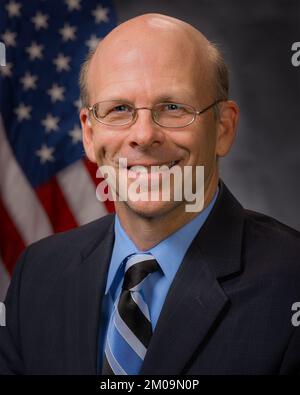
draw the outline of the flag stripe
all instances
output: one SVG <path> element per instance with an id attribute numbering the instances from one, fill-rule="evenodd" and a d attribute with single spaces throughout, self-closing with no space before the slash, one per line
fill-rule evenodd
<path id="1" fill-rule="evenodd" d="M 96 189 L 91 179 L 87 170 L 82 161 L 78 161 L 58 173 L 57 180 L 79 225 L 82 225 L 103 216 L 107 214 L 107 211 L 103 203 L 98 201 L 96 197 Z"/>
<path id="2" fill-rule="evenodd" d="M 46 212 L 55 232 L 61 232 L 70 229 L 74 228 L 77 224 L 75 219 L 69 207 L 57 181 L 55 177 L 48 181 L 48 182 L 36 188 L 36 192 Z"/>
<path id="3" fill-rule="evenodd" d="M 7 211 L 6 211 L 2 200 L 0 198 L 0 219 L 1 217 L 0 226 L 0 235 L 1 233 L 0 242 L 0 249 L 2 258 L 6 265 L 7 271 L 12 274 L 13 267 L 18 257 L 22 251 L 26 247 L 21 237 Z M 9 240 L 9 243 L 6 241 Z"/>
<path id="4" fill-rule="evenodd" d="M 0 168 L 1 190 L 3 203 L 10 215 L 14 220 L 16 226 L 25 244 L 30 244 L 35 241 L 47 236 L 53 233 L 53 229 L 38 198 L 26 179 L 15 158 L 7 141 L 1 116 L 0 114 Z"/>

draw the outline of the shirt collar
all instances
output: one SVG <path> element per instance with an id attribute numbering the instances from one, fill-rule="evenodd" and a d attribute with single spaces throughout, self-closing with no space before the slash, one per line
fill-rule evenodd
<path id="1" fill-rule="evenodd" d="M 207 207 L 188 223 L 147 251 L 143 251 L 143 253 L 151 253 L 158 262 L 163 273 L 166 277 L 169 283 L 171 283 L 185 255 L 187 250 L 195 237 L 203 225 L 212 209 L 216 200 L 218 194 L 219 188 L 218 188 L 213 198 Z M 117 215 L 116 216 L 114 228 L 115 234 L 115 239 L 108 275 L 105 294 L 107 294 L 120 268 L 126 257 L 136 253 L 141 253 L 126 233 L 121 224 Z"/>

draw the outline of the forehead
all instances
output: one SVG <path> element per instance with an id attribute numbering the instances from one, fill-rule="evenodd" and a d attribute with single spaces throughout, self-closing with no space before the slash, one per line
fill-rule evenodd
<path id="1" fill-rule="evenodd" d="M 205 54 L 200 51 L 181 37 L 175 37 L 169 32 L 164 32 L 159 39 L 142 36 L 131 41 L 127 38 L 119 39 L 99 48 L 91 62 L 88 75 L 88 87 L 90 95 L 92 101 L 116 98 L 131 98 L 127 96 L 137 96 L 144 95 L 146 99 L 155 100 L 162 96 L 179 97 L 198 96 L 208 79 L 208 69 Z"/>

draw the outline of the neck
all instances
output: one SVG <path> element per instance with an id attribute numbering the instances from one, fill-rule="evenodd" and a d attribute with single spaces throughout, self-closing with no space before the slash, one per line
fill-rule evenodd
<path id="1" fill-rule="evenodd" d="M 123 202 L 116 202 L 116 213 L 118 216 L 121 224 L 129 238 L 130 238 L 139 250 L 145 251 L 150 249 L 189 222 L 199 214 L 199 212 L 186 212 L 182 202 L 177 206 L 162 214 L 146 216 L 130 208 Z M 218 178 L 215 180 L 209 180 L 211 181 L 205 188 L 204 203 L 203 210 L 209 205 L 217 189 L 218 182 Z"/>

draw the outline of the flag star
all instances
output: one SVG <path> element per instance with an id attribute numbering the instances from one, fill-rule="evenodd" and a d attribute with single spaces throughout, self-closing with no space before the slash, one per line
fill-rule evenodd
<path id="1" fill-rule="evenodd" d="M 45 128 L 47 133 L 48 133 L 52 131 L 56 131 L 60 128 L 58 126 L 59 118 L 57 117 L 52 116 L 54 115 L 48 114 L 47 113 L 47 117 L 43 119 L 41 123 Z"/>
<path id="2" fill-rule="evenodd" d="M 53 84 L 51 88 L 47 92 L 51 98 L 51 101 L 54 102 L 59 101 L 63 101 L 64 99 L 64 94 L 65 88 L 56 84 Z"/>
<path id="3" fill-rule="evenodd" d="M 30 60 L 39 59 L 40 59 L 43 57 L 42 52 L 45 46 L 37 44 L 35 41 L 33 41 L 30 46 L 26 48 L 26 51 L 29 55 Z"/>
<path id="4" fill-rule="evenodd" d="M 65 0 L 66 5 L 67 3 L 68 9 L 69 11 L 78 10 L 82 9 L 80 4 L 81 0 Z"/>
<path id="5" fill-rule="evenodd" d="M 8 30 L 7 29 L 1 37 L 4 42 L 5 43 L 7 47 L 12 46 L 12 47 L 16 46 L 16 38 L 17 34 Z"/>
<path id="6" fill-rule="evenodd" d="M 75 144 L 82 141 L 82 131 L 80 127 L 78 125 L 74 125 L 74 128 L 68 133 L 69 135 L 72 139 L 72 143 Z"/>
<path id="7" fill-rule="evenodd" d="M 59 30 L 60 34 L 62 35 L 62 39 L 64 42 L 69 40 L 72 41 L 76 39 L 75 31 L 78 29 L 74 26 L 72 26 L 68 23 L 65 23 L 64 27 Z"/>
<path id="8" fill-rule="evenodd" d="M 23 103 L 20 103 L 20 104 L 14 111 L 17 116 L 18 121 L 20 122 L 24 120 L 29 120 L 31 117 L 30 113 L 32 109 L 32 107 L 31 106 L 27 106 Z"/>
<path id="9" fill-rule="evenodd" d="M 12 0 L 4 7 L 7 9 L 9 16 L 9 17 L 20 16 L 21 16 L 21 12 L 20 12 L 22 5 L 22 4 L 17 2 L 13 0 Z"/>
<path id="10" fill-rule="evenodd" d="M 36 89 L 36 82 L 38 78 L 36 75 L 33 75 L 28 72 L 26 72 L 26 73 L 20 80 L 23 85 L 23 89 L 26 91 L 30 89 Z"/>
<path id="11" fill-rule="evenodd" d="M 82 103 L 80 97 L 79 99 L 73 102 L 74 106 L 79 110 L 77 111 L 80 111 L 82 107 Z"/>
<path id="12" fill-rule="evenodd" d="M 92 15 L 95 17 L 95 21 L 97 24 L 103 22 L 108 22 L 109 19 L 107 15 L 109 10 L 110 9 L 100 6 L 97 7 L 97 8 L 92 11 Z"/>
<path id="13" fill-rule="evenodd" d="M 12 75 L 12 67 L 13 67 L 12 63 L 6 63 L 6 66 L 0 66 L 0 74 L 4 77 L 11 77 Z"/>
<path id="14" fill-rule="evenodd" d="M 89 48 L 90 51 L 95 50 L 97 46 L 100 41 L 100 40 L 96 35 L 92 34 L 89 39 L 85 43 Z"/>
<path id="15" fill-rule="evenodd" d="M 50 17 L 46 14 L 44 14 L 39 11 L 38 11 L 35 16 L 31 18 L 31 21 L 34 23 L 35 27 L 36 30 L 45 29 L 49 28 L 48 27 L 48 23 L 47 19 Z"/>
<path id="16" fill-rule="evenodd" d="M 53 152 L 54 154 L 54 149 L 53 147 L 49 147 L 46 145 L 44 143 L 40 149 L 36 151 L 36 155 L 40 158 L 40 162 L 43 164 L 44 164 L 49 161 L 49 162 L 54 161 Z"/>
<path id="17" fill-rule="evenodd" d="M 59 72 L 64 71 L 62 70 L 66 71 L 70 70 L 69 61 L 70 63 L 71 58 L 67 56 L 62 55 L 64 54 L 59 54 L 53 61 L 56 67 L 56 70 Z"/>

